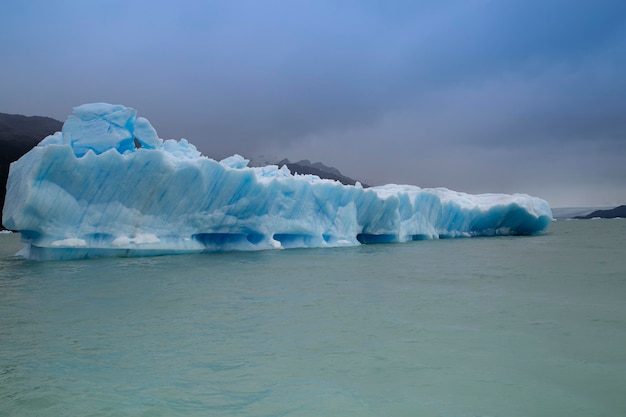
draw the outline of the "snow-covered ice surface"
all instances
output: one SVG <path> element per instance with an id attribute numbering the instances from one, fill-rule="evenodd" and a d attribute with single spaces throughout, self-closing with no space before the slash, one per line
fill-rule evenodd
<path id="1" fill-rule="evenodd" d="M 235 155 L 219 162 L 201 155 L 194 146 L 183 139 L 179 141 L 159 139 L 155 130 L 145 118 L 137 117 L 135 109 L 98 102 L 77 107 L 59 132 L 46 138 L 28 153 L 11 165 L 2 222 L 8 228 L 19 231 L 26 245 L 19 255 L 32 259 L 67 259 L 104 256 L 140 256 L 211 251 L 274 249 L 278 248 L 351 246 L 363 243 L 403 242 L 436 238 L 505 235 L 528 235 L 545 231 L 552 219 L 551 209 L 544 200 L 523 194 L 508 195 L 494 194 L 471 195 L 442 188 L 424 189 L 409 185 L 388 185 L 366 189 L 308 175 L 292 175 L 286 167 L 271 166 L 250 168 L 243 157 Z"/>

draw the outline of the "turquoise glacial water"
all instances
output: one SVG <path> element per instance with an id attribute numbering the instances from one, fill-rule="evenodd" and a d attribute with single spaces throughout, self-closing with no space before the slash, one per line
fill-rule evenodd
<path id="1" fill-rule="evenodd" d="M 504 416 L 597 417 L 626 415 L 626 220 L 554 221 L 548 232 L 540 236 L 459 239 L 376 245 L 337 249 L 312 249 L 59 262 L 31 262 L 10 256 L 20 248 L 18 235 L 0 235 L 0 416 L 18 416 Z"/>

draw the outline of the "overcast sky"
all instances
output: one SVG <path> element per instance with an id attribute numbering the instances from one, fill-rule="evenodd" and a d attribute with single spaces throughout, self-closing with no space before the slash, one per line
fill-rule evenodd
<path id="1" fill-rule="evenodd" d="M 203 1 L 52 1 L 4 0 L 0 17 L 0 112 L 48 116 L 63 120 L 79 104 L 102 101 L 130 106 L 152 122 L 162 138 L 186 138 L 206 155 L 218 159 L 235 153 L 317 161 L 339 168 L 344 174 L 373 184 L 408 183 L 426 187 L 441 186 L 470 193 L 497 192 L 535 194 L 554 206 L 608 206 L 626 203 L 626 0 L 463 0 Z"/>

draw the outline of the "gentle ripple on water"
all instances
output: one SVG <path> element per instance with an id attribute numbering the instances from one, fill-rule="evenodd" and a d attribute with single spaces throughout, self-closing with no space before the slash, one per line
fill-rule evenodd
<path id="1" fill-rule="evenodd" d="M 57 262 L 29 262 L 11 256 L 19 247 L 19 236 L 0 235 L 0 415 L 17 416 L 321 416 L 611 416 L 626 415 L 626 351 L 626 261 L 623 255 L 626 221 L 555 222 L 547 234 L 539 236 L 448 240 L 342 248 Z"/>

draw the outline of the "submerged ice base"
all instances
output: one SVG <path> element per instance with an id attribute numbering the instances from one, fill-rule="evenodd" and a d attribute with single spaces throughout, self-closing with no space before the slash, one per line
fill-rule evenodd
<path id="1" fill-rule="evenodd" d="M 401 242 L 452 237 L 535 234 L 545 230 L 552 219 L 551 207 L 543 200 L 523 194 L 508 195 L 496 194 L 469 195 L 442 188 L 426 189 L 408 185 L 388 185 L 366 189 L 308 175 L 292 175 L 286 167 L 273 166 L 249 168 L 245 159 L 236 155 L 219 162 L 203 156 L 188 141 L 160 140 L 148 120 L 136 116 L 135 110 L 123 106 L 98 103 L 77 107 L 59 132 L 47 138 L 11 166 L 2 223 L 8 228 L 19 231 L 26 246 L 19 254 L 30 259 L 66 259 L 107 256 L 140 256 L 237 250 L 256 250 L 281 248 L 353 246 L 363 243 Z"/>

